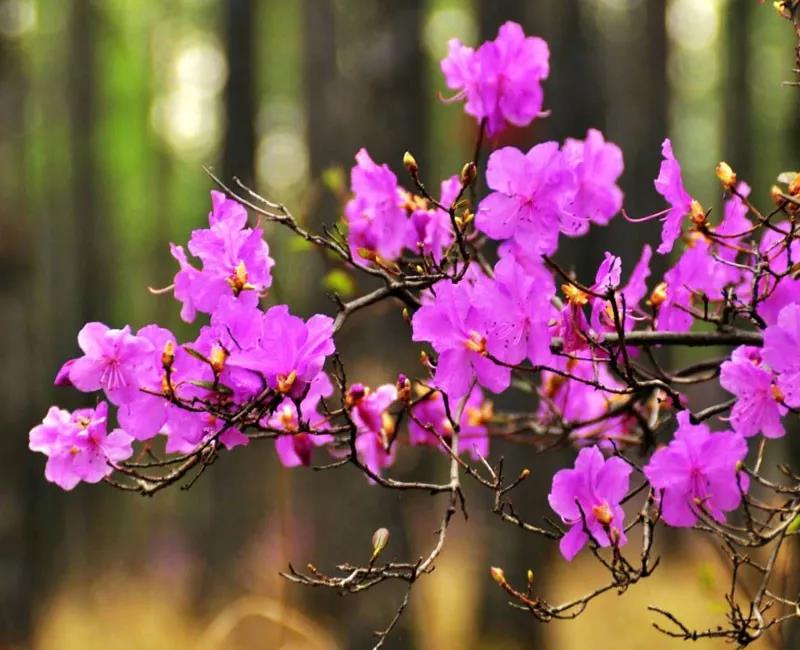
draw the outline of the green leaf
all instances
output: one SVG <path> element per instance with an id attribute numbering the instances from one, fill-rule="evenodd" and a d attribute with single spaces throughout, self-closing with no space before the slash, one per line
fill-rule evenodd
<path id="1" fill-rule="evenodd" d="M 305 252 L 313 249 L 313 245 L 309 242 L 301 237 L 292 237 L 289 241 L 289 247 L 290 251 L 294 253 Z"/>
<path id="2" fill-rule="evenodd" d="M 327 273 L 323 279 L 323 286 L 327 291 L 336 293 L 343 298 L 348 298 L 355 294 L 356 287 L 352 278 L 348 273 L 341 269 L 334 269 Z"/>
<path id="3" fill-rule="evenodd" d="M 341 194 L 345 192 L 346 182 L 346 176 L 343 168 L 339 166 L 331 166 L 322 171 L 321 178 L 323 184 L 328 190 L 337 195 Z"/>

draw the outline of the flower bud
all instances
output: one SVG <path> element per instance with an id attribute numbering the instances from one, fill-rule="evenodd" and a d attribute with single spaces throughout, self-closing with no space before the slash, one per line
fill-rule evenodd
<path id="1" fill-rule="evenodd" d="M 716 175 L 725 189 L 730 190 L 735 186 L 737 178 L 735 173 L 727 162 L 721 161 L 716 168 Z"/>
<path id="2" fill-rule="evenodd" d="M 361 383 L 354 383 L 348 390 L 345 401 L 347 407 L 352 407 L 360 403 L 369 393 L 369 388 Z"/>
<path id="3" fill-rule="evenodd" d="M 786 0 L 775 0 L 773 3 L 773 7 L 780 17 L 788 19 L 792 18 L 791 10 Z"/>
<path id="4" fill-rule="evenodd" d="M 786 200 L 783 196 L 783 192 L 781 188 L 777 185 L 772 185 L 770 189 L 770 194 L 772 202 L 777 206 L 781 206 L 785 204 Z"/>
<path id="5" fill-rule="evenodd" d="M 388 545 L 390 534 L 387 528 L 381 527 L 375 531 L 372 537 L 372 545 L 373 551 L 370 562 L 373 562 Z"/>
<path id="6" fill-rule="evenodd" d="M 411 323 L 411 318 L 408 310 L 405 306 L 402 310 L 402 316 L 403 320 L 407 323 Z"/>
<path id="7" fill-rule="evenodd" d="M 417 161 L 414 157 L 410 152 L 406 151 L 403 156 L 403 164 L 412 176 L 416 176 L 419 169 Z"/>
<path id="8" fill-rule="evenodd" d="M 420 350 L 420 361 L 422 365 L 426 367 L 430 367 L 430 360 L 428 355 L 424 350 Z"/>
<path id="9" fill-rule="evenodd" d="M 381 440 L 384 450 L 388 451 L 394 438 L 396 430 L 396 423 L 394 418 L 388 411 L 384 411 L 381 415 L 381 427 L 380 432 Z"/>
<path id="10" fill-rule="evenodd" d="M 357 252 L 358 256 L 364 260 L 376 262 L 378 259 L 377 253 L 370 249 L 363 247 L 358 247 Z"/>
<path id="11" fill-rule="evenodd" d="M 490 567 L 490 574 L 492 578 L 498 585 L 503 586 L 507 584 L 505 578 L 503 569 L 498 567 Z"/>
<path id="12" fill-rule="evenodd" d="M 474 162 L 467 162 L 462 168 L 460 175 L 460 180 L 462 185 L 465 186 L 472 184 L 477 176 L 477 167 Z"/>
<path id="13" fill-rule="evenodd" d="M 534 578 L 534 574 L 532 570 L 528 568 L 527 575 L 527 580 L 529 587 L 532 585 Z"/>
<path id="14" fill-rule="evenodd" d="M 405 374 L 399 373 L 396 384 L 397 388 L 398 400 L 405 402 L 411 401 L 411 383 L 408 377 Z"/>
<path id="15" fill-rule="evenodd" d="M 706 223 L 706 215 L 701 204 L 696 200 L 692 200 L 690 207 L 690 219 L 695 225 L 700 226 Z"/>
<path id="16" fill-rule="evenodd" d="M 226 360 L 228 356 L 228 352 L 220 346 L 214 346 L 211 351 L 209 357 L 209 362 L 215 375 L 219 375 L 222 371 Z"/>
<path id="17" fill-rule="evenodd" d="M 788 185 L 788 193 L 793 196 L 800 194 L 800 173 L 797 173 L 792 180 Z"/>
<path id="18" fill-rule="evenodd" d="M 161 359 L 162 366 L 166 369 L 171 368 L 174 362 L 175 354 L 175 348 L 174 343 L 169 339 L 165 344 L 162 352 Z"/>
<path id="19" fill-rule="evenodd" d="M 668 293 L 667 290 L 667 286 L 666 282 L 661 282 L 656 286 L 651 294 L 648 302 L 651 306 L 656 307 L 660 306 L 667 298 Z"/>

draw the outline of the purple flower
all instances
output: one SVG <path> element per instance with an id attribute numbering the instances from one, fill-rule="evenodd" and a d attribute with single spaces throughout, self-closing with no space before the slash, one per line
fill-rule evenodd
<path id="1" fill-rule="evenodd" d="M 404 206 L 404 200 L 395 175 L 386 164 L 377 165 L 363 147 L 356 155 L 357 164 L 351 169 L 351 186 L 354 196 L 345 206 L 345 216 L 348 226 L 348 240 L 352 256 L 355 262 L 364 264 L 378 256 L 384 260 L 394 260 L 399 256 L 408 237 L 407 230 L 409 226 Z"/>
<path id="2" fill-rule="evenodd" d="M 645 245 L 639 259 L 630 276 L 626 285 L 616 294 L 617 310 L 625 331 L 630 331 L 635 326 L 641 300 L 647 293 L 646 281 L 650 274 L 649 262 L 652 254 L 652 250 L 649 245 Z M 621 267 L 622 263 L 620 259 L 606 252 L 604 261 L 598 269 L 593 289 L 599 293 L 606 293 L 611 289 L 617 289 L 620 283 Z M 613 306 L 609 300 L 602 300 L 589 296 L 592 306 L 590 322 L 593 329 L 598 333 L 616 330 Z"/>
<path id="3" fill-rule="evenodd" d="M 214 311 L 221 297 L 231 295 L 236 297 L 247 291 L 263 292 L 272 284 L 271 269 L 274 264 L 260 228 L 245 228 L 247 215 L 243 206 L 219 192 L 211 191 L 212 211 L 209 215 L 209 229 L 194 230 L 188 246 L 190 252 L 202 262 L 202 269 L 191 266 L 181 246 L 171 245 L 171 253 L 181 266 L 174 280 L 176 299 L 183 303 L 181 318 L 188 323 L 193 321 L 197 311 L 210 314 Z"/>
<path id="4" fill-rule="evenodd" d="M 762 299 L 758 306 L 758 313 L 768 325 L 775 325 L 782 309 L 791 303 L 800 302 L 800 279 L 795 279 L 793 274 L 788 272 L 789 267 L 800 257 L 800 240 L 794 238 L 788 248 L 785 244 L 785 235 L 775 230 L 766 229 L 759 243 L 759 251 L 762 257 L 767 259 L 770 270 L 780 278 L 776 278 L 771 274 L 764 274 L 759 284 L 759 295 Z M 745 278 L 737 290 L 739 297 L 745 300 L 751 295 L 751 278 Z M 782 232 L 788 232 L 791 224 L 784 222 L 776 225 Z"/>
<path id="5" fill-rule="evenodd" d="M 455 284 L 449 280 L 443 280 L 434 285 L 432 295 L 412 317 L 413 341 L 429 341 L 438 354 L 434 384 L 449 395 L 451 400 L 456 400 L 467 394 L 475 381 L 496 394 L 506 389 L 510 382 L 510 369 L 496 364 L 487 358 L 487 341 L 490 334 L 490 326 L 477 304 L 475 285 L 487 279 L 470 270 L 461 282 Z"/>
<path id="6" fill-rule="evenodd" d="M 662 331 L 688 331 L 692 326 L 694 318 L 690 312 L 695 296 L 702 294 L 712 301 L 722 300 L 724 287 L 737 283 L 741 272 L 736 268 L 719 261 L 713 255 L 711 242 L 701 233 L 692 233 L 687 246 L 677 263 L 665 273 L 665 299 L 659 303 L 655 329 Z"/>
<path id="7" fill-rule="evenodd" d="M 271 388 L 293 398 L 301 397 L 312 380 L 319 374 L 327 357 L 334 352 L 333 331 L 333 320 L 328 316 L 317 314 L 306 321 L 290 314 L 287 305 L 278 305 L 269 309 L 260 320 L 260 332 L 257 345 L 240 349 L 232 348 L 226 366 L 247 371 L 253 378 L 259 374 L 264 377 Z"/>
<path id="8" fill-rule="evenodd" d="M 69 368 L 69 380 L 79 391 L 90 392 L 103 389 L 111 402 L 117 405 L 124 404 L 133 400 L 139 395 L 140 375 L 151 368 L 153 346 L 147 339 L 132 335 L 129 325 L 120 330 L 108 328 L 105 324 L 97 322 L 89 322 L 78 333 L 78 343 L 85 356 L 75 359 Z"/>
<path id="9" fill-rule="evenodd" d="M 588 231 L 589 222 L 605 226 L 622 208 L 623 194 L 621 190 L 616 184 L 624 169 L 623 157 L 620 148 L 616 144 L 606 142 L 601 132 L 595 129 L 589 129 L 585 141 L 567 139 L 562 148 L 566 166 L 573 171 L 577 182 L 577 190 L 567 209 L 573 217 L 571 221 L 562 217 L 562 230 L 572 235 L 582 235 Z"/>
<path id="10" fill-rule="evenodd" d="M 453 432 L 452 426 L 447 416 L 443 398 L 439 391 L 428 391 L 422 388 L 427 394 L 412 406 L 409 424 L 409 437 L 411 445 L 428 445 L 441 448 L 439 440 L 429 427 L 449 443 Z M 461 412 L 459 438 L 457 453 L 469 452 L 475 461 L 489 456 L 489 436 L 486 424 L 492 413 L 490 402 L 484 404 L 482 392 L 476 386 L 469 394 Z M 459 404 L 451 404 L 454 418 L 459 410 Z"/>
<path id="11" fill-rule="evenodd" d="M 487 184 L 493 191 L 479 204 L 475 224 L 477 229 L 493 239 L 508 239 L 513 237 L 536 253 L 552 254 L 557 248 L 559 231 L 576 232 L 572 225 L 572 217 L 564 208 L 564 204 L 575 195 L 575 178 L 567 166 L 556 142 L 547 142 L 535 146 L 526 154 L 513 147 L 504 147 L 493 152 L 489 157 L 486 174 Z M 565 220 L 565 225 L 562 229 L 562 216 Z"/>
<path id="12" fill-rule="evenodd" d="M 431 256 L 437 263 L 441 261 L 444 251 L 451 245 L 455 238 L 453 232 L 450 214 L 443 210 L 435 208 L 421 208 L 417 207 L 411 212 L 407 246 L 410 250 L 416 253 Z M 440 204 L 446 207 L 450 206 L 461 190 L 461 183 L 459 177 L 454 175 L 441 183 Z"/>
<path id="13" fill-rule="evenodd" d="M 687 412 L 683 411 L 677 414 L 678 428 L 670 444 L 657 450 L 643 471 L 653 488 L 662 491 L 661 502 L 662 517 L 667 524 L 677 527 L 690 527 L 697 522 L 700 507 L 718 521 L 725 520 L 725 512 L 736 509 L 741 501 L 741 493 L 747 490 L 749 484 L 747 476 L 738 472 L 738 464 L 743 461 L 747 453 L 747 443 L 740 434 L 728 431 L 712 433 L 705 424 L 692 425 Z"/>
<path id="14" fill-rule="evenodd" d="M 45 473 L 46 479 L 69 491 L 79 482 L 97 483 L 113 471 L 111 464 L 124 461 L 132 456 L 131 437 L 119 428 L 107 434 L 107 402 L 101 402 L 96 409 L 79 409 L 72 413 L 56 407 L 50 408 L 42 423 L 31 430 L 29 438 L 29 448 L 33 451 L 44 453 L 48 458 Z"/>
<path id="15" fill-rule="evenodd" d="M 620 503 L 629 488 L 631 466 L 619 457 L 612 457 L 606 460 L 596 446 L 580 449 L 573 469 L 562 469 L 554 475 L 551 490 L 548 496 L 550 506 L 570 528 L 560 541 L 560 552 L 570 562 L 589 540 L 589 533 L 596 543 L 603 547 L 624 545 L 627 541 L 624 532 L 624 513 Z"/>
<path id="16" fill-rule="evenodd" d="M 795 408 L 800 407 L 800 359 L 797 354 L 800 349 L 800 304 L 794 302 L 784 307 L 779 313 L 776 324 L 768 326 L 764 332 L 764 341 L 763 358 L 778 375 L 777 384 L 779 391 L 778 395 L 786 405 Z"/>
<path id="17" fill-rule="evenodd" d="M 286 397 L 268 420 L 268 426 L 276 430 L 286 432 L 286 435 L 279 435 L 274 442 L 280 462 L 286 467 L 309 466 L 313 448 L 330 443 L 334 438 L 330 435 L 317 433 L 321 429 L 326 428 L 326 419 L 319 413 L 318 406 L 322 398 L 330 396 L 333 391 L 333 387 L 326 373 L 320 373 L 311 383 L 307 394 L 300 404 L 299 413 L 296 403 Z"/>
<path id="18" fill-rule="evenodd" d="M 163 361 L 166 355 L 171 355 L 173 359 L 172 364 L 187 371 L 187 361 L 194 361 L 193 366 L 200 362 L 190 358 L 182 348 L 177 345 L 175 337 L 170 331 L 155 325 L 149 325 L 137 331 L 137 336 L 150 342 L 152 347 L 150 363 L 145 364 L 145 371 L 138 376 L 140 389 L 135 398 L 119 406 L 117 416 L 120 424 L 130 435 L 139 440 L 147 440 L 158 434 L 166 421 L 168 411 L 172 407 L 162 392 L 167 388 Z M 201 379 L 197 375 L 191 379 Z M 176 380 L 173 376 L 173 389 Z"/>
<path id="19" fill-rule="evenodd" d="M 572 423 L 595 419 L 605 414 L 613 404 L 614 394 L 592 385 L 587 382 L 593 382 L 605 387 L 614 389 L 620 387 L 619 382 L 612 377 L 606 364 L 580 358 L 559 356 L 553 365 L 554 369 L 562 372 L 542 371 L 542 384 L 539 391 L 541 398 L 536 416 L 544 423 L 556 423 L 561 421 Z"/>
<path id="20" fill-rule="evenodd" d="M 465 111 L 480 122 L 486 120 L 487 134 L 491 136 L 503 130 L 507 123 L 520 127 L 528 125 L 541 111 L 543 99 L 541 81 L 549 76 L 549 50 L 545 41 L 536 37 L 526 37 L 520 25 L 509 21 L 502 25 L 495 40 L 483 43 L 476 51 L 461 44 L 457 38 L 449 41 L 449 55 L 440 63 L 448 88 L 459 91 L 459 97 L 466 97 Z"/>
<path id="21" fill-rule="evenodd" d="M 511 256 L 504 256 L 495 266 L 493 279 L 477 283 L 474 300 L 488 328 L 486 346 L 489 353 L 508 364 L 517 364 L 527 357 L 532 364 L 542 364 L 551 360 L 549 322 L 555 311 L 550 302 L 556 293 L 552 277 L 540 263 L 538 270 L 526 269 Z"/>
<path id="22" fill-rule="evenodd" d="M 723 362 L 721 366 L 720 381 L 721 386 L 738 397 L 732 407 L 730 421 L 735 431 L 746 437 L 753 436 L 760 432 L 767 438 L 779 438 L 786 434 L 780 418 L 788 411 L 782 403 L 783 394 L 776 384 L 774 374 L 761 363 L 760 349 L 748 346 L 741 346 L 733 351 L 731 360 Z"/>
<path id="23" fill-rule="evenodd" d="M 395 432 L 395 421 L 387 410 L 397 398 L 397 389 L 395 385 L 387 384 L 380 386 L 373 392 L 368 388 L 360 384 L 353 384 L 350 389 L 347 400 L 351 405 L 351 417 L 357 428 L 356 448 L 360 461 L 375 474 L 380 474 L 383 469 L 392 465 L 396 456 L 396 447 L 393 443 Z"/>
<path id="24" fill-rule="evenodd" d="M 675 241 L 680 234 L 682 221 L 692 210 L 692 198 L 684 188 L 680 163 L 674 156 L 670 139 L 666 138 L 662 144 L 662 154 L 664 158 L 661 164 L 659 174 L 654 183 L 657 192 L 663 196 L 671 206 L 664 220 L 661 243 L 657 250 L 658 254 L 668 254 L 672 249 Z"/>

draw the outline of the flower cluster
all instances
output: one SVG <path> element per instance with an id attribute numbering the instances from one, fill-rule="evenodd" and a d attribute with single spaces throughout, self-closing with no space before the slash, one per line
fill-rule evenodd
<path id="1" fill-rule="evenodd" d="M 655 526 L 699 527 L 721 537 L 737 565 L 756 567 L 748 549 L 780 540 L 800 517 L 800 479 L 786 470 L 793 486 L 782 486 L 760 477 L 765 439 L 785 436 L 787 417 L 800 409 L 800 235 L 800 174 L 782 174 L 771 192 L 774 208 L 765 214 L 751 201 L 751 189 L 723 162 L 716 169 L 724 194 L 719 218 L 686 191 L 680 162 L 670 139 L 663 140 L 653 199 L 666 202 L 659 246 L 666 272 L 657 278 L 650 244 L 629 259 L 605 250 L 593 278 L 583 282 L 557 260 L 561 236 L 580 237 L 626 215 L 619 183 L 624 170 L 622 151 L 593 128 L 581 139 L 539 143 L 526 152 L 506 145 L 489 153 L 484 172 L 488 193 L 479 199 L 476 182 L 484 139 L 511 125 L 523 127 L 542 114 L 542 82 L 549 74 L 549 50 L 542 39 L 526 36 L 518 24 L 505 23 L 496 38 L 473 50 L 454 39 L 441 66 L 446 81 L 480 124 L 476 158 L 441 183 L 437 198 L 427 192 L 419 163 L 408 153 L 403 160 L 414 190 L 403 189 L 393 171 L 361 149 L 351 173 L 351 195 L 341 203 L 344 222 L 317 235 L 304 230 L 284 206 L 268 201 L 248 203 L 263 219 L 280 224 L 378 286 L 347 301 L 334 295 L 337 312 L 301 318 L 270 297 L 273 263 L 260 226 L 249 225 L 245 205 L 224 193 L 212 192 L 208 228 L 193 231 L 187 247 L 170 247 L 178 266 L 172 287 L 186 323 L 204 315 L 195 339 L 179 342 L 172 332 L 156 324 L 115 329 L 97 321 L 86 324 L 77 335 L 82 355 L 63 364 L 54 383 L 95 395 L 95 407 L 69 412 L 53 406 L 29 435 L 29 449 L 47 455 L 45 477 L 65 489 L 102 480 L 147 494 L 202 471 L 216 455 L 266 437 L 285 467 L 311 466 L 317 447 L 334 456 L 325 469 L 350 465 L 381 487 L 451 494 L 436 546 L 429 559 L 412 564 L 390 563 L 383 573 L 374 563 L 386 540 L 376 533 L 372 563 L 341 578 L 292 574 L 295 581 L 356 591 L 398 576 L 410 584 L 432 568 L 453 513 L 465 504 L 460 478 L 466 474 L 494 492 L 494 513 L 517 527 L 559 539 L 561 554 L 570 561 L 587 545 L 612 573 L 611 587 L 622 591 L 656 568 L 649 558 Z M 418 375 L 399 375 L 395 383 L 349 382 L 334 339 L 351 314 L 386 300 L 401 302 L 412 342 L 423 344 Z M 541 451 L 568 445 L 578 450 L 573 467 L 556 471 L 547 500 L 564 525 L 545 530 L 520 519 L 507 496 L 531 473 L 525 468 L 511 484 L 504 479 L 502 459 L 492 466 L 490 439 Z M 411 447 L 436 447 L 450 463 L 449 482 L 440 484 L 399 479 L 404 467 L 394 461 Z M 498 568 L 491 575 L 508 594 L 542 620 L 571 616 L 604 588 L 568 607 L 549 608 L 530 594 L 514 590 Z M 662 349 L 674 345 L 725 350 L 724 358 L 692 358 L 692 363 L 673 370 Z M 639 567 L 626 560 L 622 549 L 640 526 L 643 540 Z M 781 495 L 779 508 L 748 493 L 751 480 Z M 493 397 L 514 391 L 522 411 L 496 409 Z M 748 467 L 748 438 L 763 435 L 754 467 Z M 735 398 L 708 406 L 716 381 Z M 745 632 L 761 618 L 751 613 Z M 767 610 L 754 600 L 750 612 Z M 741 628 L 728 635 L 740 641 Z"/>
<path id="2" fill-rule="evenodd" d="M 390 262 L 398 258 L 404 249 L 414 254 L 429 257 L 438 263 L 454 239 L 449 213 L 444 207 L 449 208 L 463 189 L 457 175 L 442 182 L 440 198 L 435 206 L 421 196 L 411 194 L 399 186 L 396 175 L 385 164 L 379 165 L 374 162 L 365 149 L 361 149 L 356 156 L 356 165 L 351 172 L 351 186 L 354 197 L 345 205 L 345 216 L 348 227 L 348 240 L 352 258 L 358 264 Z"/>

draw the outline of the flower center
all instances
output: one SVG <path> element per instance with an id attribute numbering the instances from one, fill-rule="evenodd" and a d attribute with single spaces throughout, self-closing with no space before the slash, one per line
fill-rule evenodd
<path id="1" fill-rule="evenodd" d="M 562 291 L 570 304 L 574 306 L 584 306 L 588 301 L 589 295 L 574 285 L 566 283 L 561 286 Z"/>
<path id="2" fill-rule="evenodd" d="M 290 392 L 297 378 L 297 373 L 294 369 L 287 375 L 279 375 L 277 379 L 278 391 L 284 394 Z"/>
<path id="3" fill-rule="evenodd" d="M 247 282 L 248 276 L 246 267 L 244 262 L 240 261 L 235 268 L 233 273 L 228 279 L 229 284 L 233 290 L 235 296 L 238 296 L 243 290 L 250 289 L 254 289 L 254 286 Z"/>
<path id="4" fill-rule="evenodd" d="M 607 502 L 604 501 L 602 504 L 599 504 L 592 507 L 592 514 L 601 525 L 606 526 L 610 525 L 613 519 L 613 514 Z"/>
<path id="5" fill-rule="evenodd" d="M 465 341 L 465 347 L 469 350 L 482 355 L 486 354 L 486 339 L 484 337 L 474 330 L 470 330 L 469 337 Z"/>

